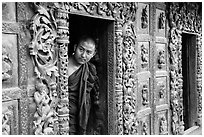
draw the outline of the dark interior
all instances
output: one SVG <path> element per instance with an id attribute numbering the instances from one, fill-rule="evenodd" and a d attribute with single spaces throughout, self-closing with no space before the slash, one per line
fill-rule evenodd
<path id="1" fill-rule="evenodd" d="M 85 16 L 70 14 L 69 19 L 69 29 L 70 35 L 69 54 L 70 56 L 73 52 L 73 48 L 76 43 L 77 39 L 78 38 L 82 35 L 87 35 L 93 38 L 95 41 L 97 45 L 97 53 L 93 59 L 91 61 L 96 67 L 100 82 L 100 101 L 105 120 L 104 119 L 105 125 L 104 127 L 100 134 L 108 134 L 108 125 L 107 127 L 108 121 L 108 99 L 107 97 L 108 93 L 108 89 L 107 85 L 108 81 L 108 69 L 107 65 L 108 55 L 107 56 L 108 50 L 108 45 L 113 45 L 113 42 L 112 44 L 108 43 L 108 32 L 112 32 L 114 28 L 109 26 L 113 26 L 113 21 L 96 18 Z M 90 127 L 89 131 L 91 135 L 92 133 L 90 132 L 93 132 L 91 127 Z"/>
<path id="2" fill-rule="evenodd" d="M 182 36 L 182 61 L 183 85 L 183 98 L 184 116 L 184 124 L 185 130 L 191 127 L 196 125 L 197 117 L 197 107 L 196 86 L 196 36 L 191 34 L 183 33 Z"/>

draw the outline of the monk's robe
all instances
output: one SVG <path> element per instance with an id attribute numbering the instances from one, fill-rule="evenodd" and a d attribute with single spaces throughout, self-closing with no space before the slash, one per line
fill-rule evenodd
<path id="1" fill-rule="evenodd" d="M 89 117 L 94 117 L 95 120 L 100 119 L 100 113 L 101 115 L 99 104 L 99 84 L 95 66 L 91 63 L 87 63 L 83 65 L 76 71 L 71 75 L 70 75 L 68 83 L 69 83 L 69 115 L 70 121 L 69 119 L 70 127 L 70 134 L 86 134 L 87 126 Z M 92 112 L 94 113 L 90 113 L 90 110 L 94 111 Z M 89 114 L 93 114 L 92 116 Z"/>

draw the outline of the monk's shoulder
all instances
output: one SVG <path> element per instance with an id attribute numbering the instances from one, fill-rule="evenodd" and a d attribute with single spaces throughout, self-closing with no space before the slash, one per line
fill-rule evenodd
<path id="1" fill-rule="evenodd" d="M 95 65 L 89 62 L 88 63 L 89 70 L 92 74 L 96 75 L 97 73 Z"/>

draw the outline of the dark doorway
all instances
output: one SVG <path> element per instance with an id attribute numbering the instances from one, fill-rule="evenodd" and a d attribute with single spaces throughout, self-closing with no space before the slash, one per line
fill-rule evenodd
<path id="1" fill-rule="evenodd" d="M 183 96 L 184 114 L 184 124 L 185 130 L 191 127 L 196 125 L 197 117 L 197 106 L 196 81 L 196 35 L 184 33 L 182 35 L 182 66 L 183 72 L 182 70 L 183 76 Z"/>
<path id="2" fill-rule="evenodd" d="M 97 53 L 93 59 L 91 61 L 96 67 L 99 78 L 100 84 L 100 101 L 102 110 L 104 114 L 105 121 L 105 125 L 103 130 L 102 130 L 100 134 L 109 134 L 108 131 L 108 102 L 108 92 L 110 92 L 109 85 L 108 87 L 109 75 L 111 74 L 108 74 L 109 70 L 108 63 L 109 58 L 112 58 L 108 54 L 108 50 L 113 47 L 114 43 L 113 42 L 114 37 L 113 33 L 114 29 L 114 21 L 112 20 L 107 20 L 99 18 L 96 18 L 88 16 L 83 16 L 74 14 L 70 14 L 69 17 L 69 28 L 70 36 L 69 41 L 70 39 L 69 50 L 69 54 L 70 56 L 73 52 L 74 45 L 79 37 L 83 35 L 87 35 L 91 37 L 95 40 L 97 47 Z M 94 122 L 93 125 L 90 126 L 88 130 L 88 134 L 93 134 L 93 131 L 91 126 L 94 126 Z M 114 59 L 113 57 L 112 60 Z"/>

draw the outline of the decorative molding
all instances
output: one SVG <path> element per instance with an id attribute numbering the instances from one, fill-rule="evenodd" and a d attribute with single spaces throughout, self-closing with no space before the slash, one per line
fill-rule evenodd
<path id="1" fill-rule="evenodd" d="M 34 67 L 34 71 L 36 76 L 35 85 L 36 90 L 34 94 L 34 98 L 36 105 L 36 112 L 34 113 L 34 117 L 33 126 L 35 135 L 44 135 L 57 134 L 58 118 L 56 110 L 56 106 L 58 101 L 57 92 L 57 86 L 58 68 L 56 63 L 58 58 L 57 53 L 57 47 L 55 41 L 57 36 L 56 27 L 56 23 L 53 14 L 53 10 L 51 9 L 47 10 L 37 3 L 33 3 L 37 13 L 33 16 L 30 27 L 30 31 L 32 39 L 29 46 L 30 54 Z"/>
<path id="2" fill-rule="evenodd" d="M 185 32 L 196 33 L 200 35 L 202 31 L 201 28 L 202 24 L 201 23 L 201 17 L 200 13 L 202 8 L 198 3 L 179 3 L 173 2 L 175 3 L 170 3 L 169 2 L 167 12 L 168 10 L 168 16 L 170 29 L 169 34 L 170 34 L 169 39 L 169 43 L 170 65 L 170 91 L 171 101 L 170 99 L 172 114 L 172 121 L 171 119 L 172 133 L 175 134 L 183 134 L 184 129 L 183 112 L 183 102 L 182 104 L 183 99 L 182 95 L 183 93 L 182 86 L 183 88 L 182 71 L 182 57 L 181 59 L 182 43 L 181 37 L 182 32 Z M 200 47 L 200 43 L 196 45 L 199 47 L 197 51 L 198 66 L 200 69 L 202 65 L 200 61 L 201 58 L 200 53 L 203 51 Z M 198 81 L 202 81 L 200 76 L 198 76 L 202 73 L 199 70 L 197 73 L 198 91 L 198 96 L 200 96 L 201 90 L 201 83 L 199 82 Z M 202 108 L 198 105 L 200 109 L 198 112 L 199 113 Z M 199 103 L 200 105 L 200 102 L 201 98 L 198 98 Z M 200 116 L 198 113 L 198 117 L 201 117 Z"/>
<path id="3" fill-rule="evenodd" d="M 197 40 L 197 52 L 196 50 L 197 54 L 197 75 L 196 73 L 197 77 L 197 96 L 198 106 L 196 107 L 198 107 L 197 111 L 198 109 L 198 120 L 197 124 L 200 126 L 202 126 L 202 33 L 200 33 L 199 35 L 198 33 Z"/>
<path id="4" fill-rule="evenodd" d="M 61 135 L 65 135 L 69 134 L 69 102 L 68 83 L 68 53 L 69 35 L 69 16 L 67 11 L 63 11 L 58 9 L 57 8 L 55 16 L 57 21 L 57 30 L 58 38 L 56 39 L 59 51 L 58 54 L 59 55 L 58 62 L 59 62 L 58 65 L 59 75 L 58 79 L 59 89 L 58 87 L 59 93 L 59 98 L 60 98 L 59 102 L 57 106 L 57 110 L 59 118 L 59 134 Z"/>

